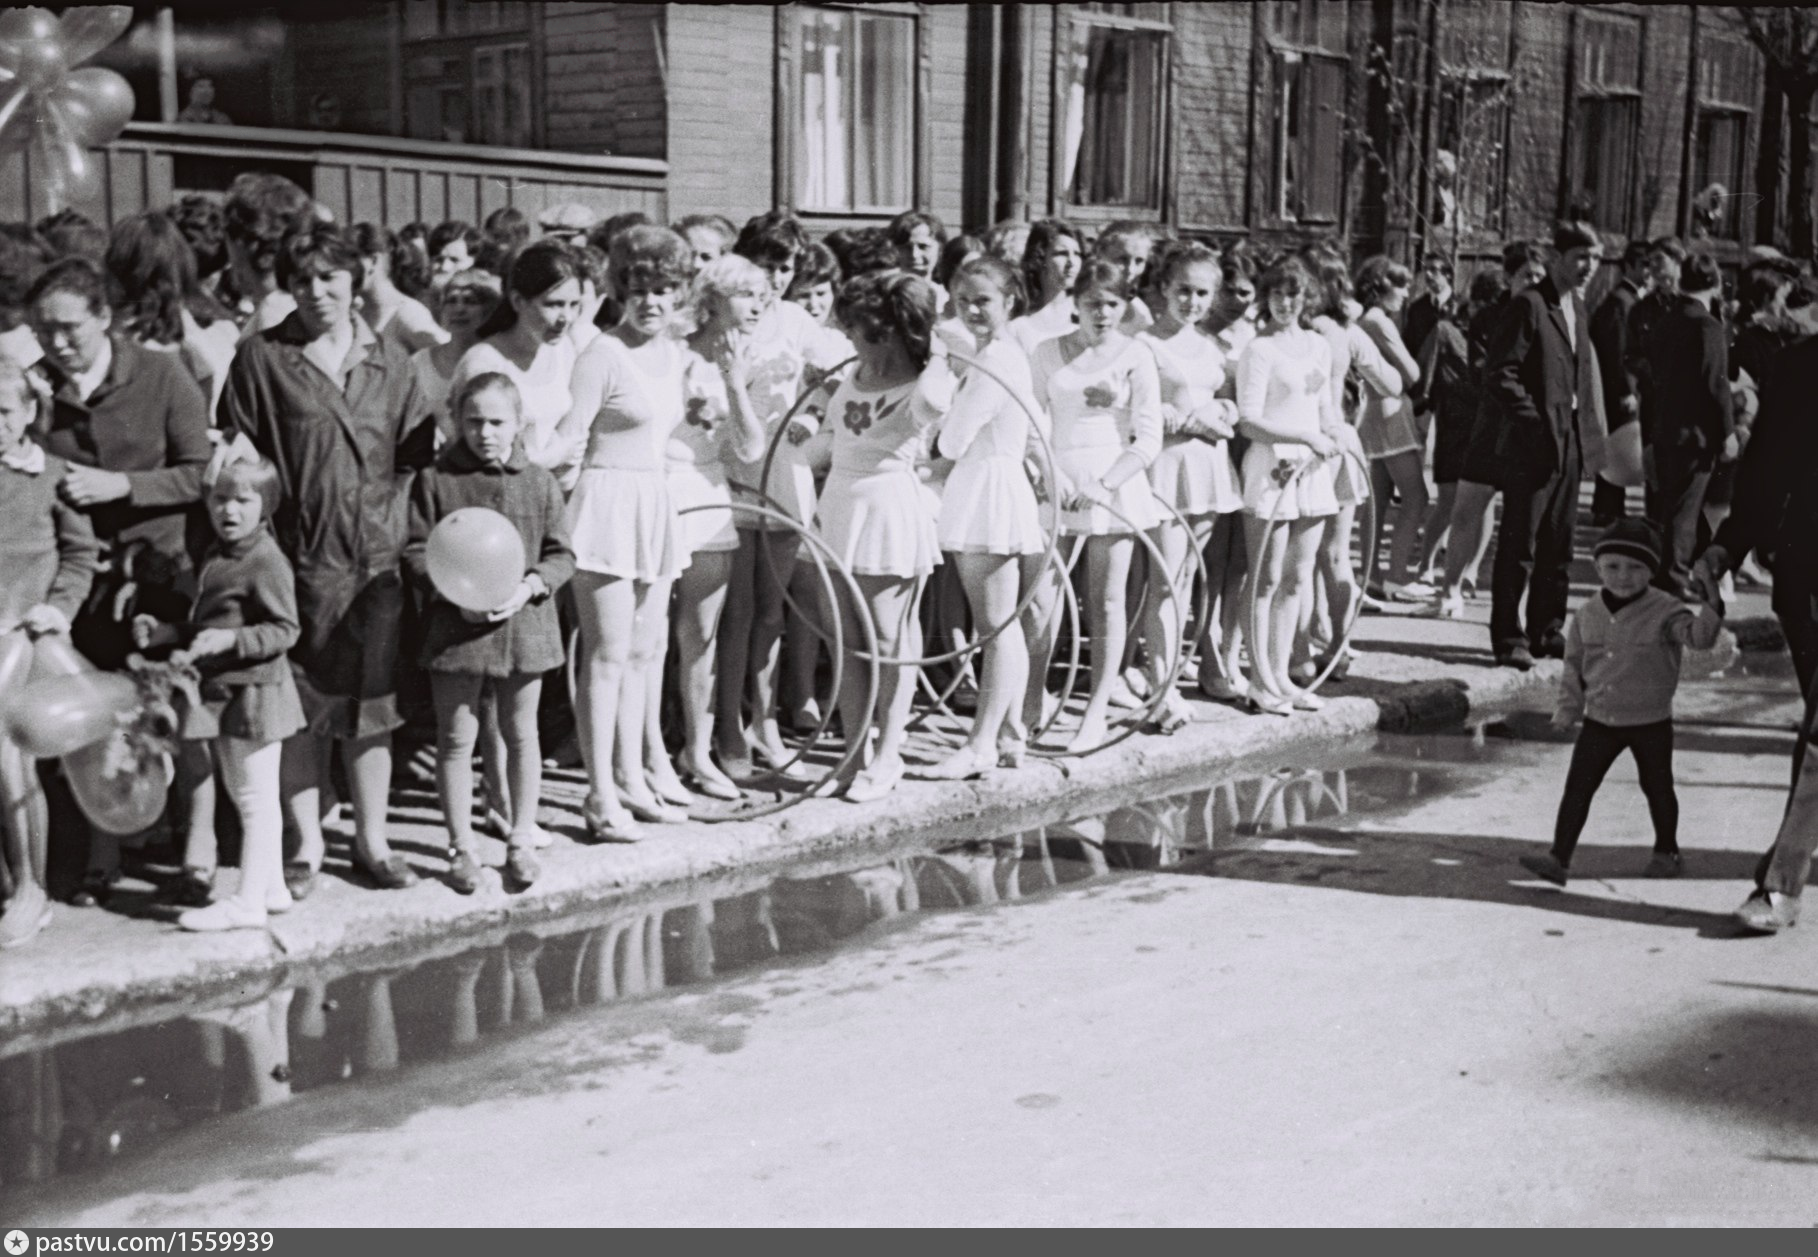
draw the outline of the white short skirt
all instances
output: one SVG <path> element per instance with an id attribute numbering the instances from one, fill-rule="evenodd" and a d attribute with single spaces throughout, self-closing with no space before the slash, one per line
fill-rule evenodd
<path id="1" fill-rule="evenodd" d="M 1112 504 L 1116 512 L 1095 506 L 1084 511 L 1064 510 L 1061 514 L 1061 532 L 1070 535 L 1129 535 L 1135 532 L 1146 532 L 1160 525 L 1164 514 L 1159 507 L 1146 475 L 1132 475 L 1115 492 Z M 1121 451 L 1112 447 L 1055 450 L 1054 456 L 1060 471 L 1076 486 L 1097 481 L 1112 467 Z"/>
<path id="2" fill-rule="evenodd" d="M 1212 442 L 1189 436 L 1166 437 L 1162 450 L 1148 471 L 1148 478 L 1157 497 L 1184 516 L 1230 513 L 1242 510 L 1244 505 L 1241 484 L 1226 441 Z"/>
<path id="3" fill-rule="evenodd" d="M 1040 517 L 1034 493 L 1020 459 L 1004 456 L 960 460 L 953 468 L 942 493 L 938 524 L 939 545 L 943 551 L 1011 555 L 1036 554 L 1045 551 L 1047 535 Z"/>
<path id="4" fill-rule="evenodd" d="M 1342 453 L 1333 466 L 1335 497 L 1340 506 L 1356 506 L 1369 499 L 1371 488 L 1371 476 L 1369 462 L 1357 429 L 1347 424 L 1340 427 L 1334 437 Z"/>
<path id="5" fill-rule="evenodd" d="M 823 539 L 853 574 L 905 577 L 925 576 L 941 563 L 940 546 L 930 492 L 911 469 L 900 468 L 864 473 L 847 472 L 836 469 L 830 473 L 819 500 L 816 525 Z"/>
<path id="6" fill-rule="evenodd" d="M 646 581 L 669 580 L 679 573 L 686 561 L 667 477 L 662 472 L 583 467 L 565 512 L 579 571 Z"/>
<path id="7" fill-rule="evenodd" d="M 1332 516 L 1340 509 L 1334 488 L 1334 468 L 1338 459 L 1317 459 L 1305 444 L 1254 442 L 1245 454 L 1242 478 L 1246 513 L 1260 519 L 1287 520 Z"/>
<path id="8" fill-rule="evenodd" d="M 723 467 L 670 462 L 666 467 L 669 489 L 680 524 L 684 564 L 695 552 L 737 550 L 738 538 L 731 505 L 732 495 Z M 724 509 L 690 510 L 698 507 L 719 507 Z"/>

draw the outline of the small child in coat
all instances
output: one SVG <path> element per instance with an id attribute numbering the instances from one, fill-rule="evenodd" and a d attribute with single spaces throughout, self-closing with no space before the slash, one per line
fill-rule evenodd
<path id="1" fill-rule="evenodd" d="M 305 728 L 304 712 L 287 655 L 301 634 L 294 573 L 269 524 L 282 494 L 276 467 L 242 443 L 222 448 L 205 479 L 207 514 L 215 535 L 198 572 L 196 597 L 187 626 L 162 624 L 147 614 L 134 618 L 133 643 L 141 649 L 172 645 L 201 672 L 200 702 L 180 712 L 179 738 L 208 743 L 212 760 L 241 816 L 243 836 L 240 883 L 234 895 L 182 913 L 176 921 L 185 930 L 208 931 L 266 927 L 268 915 L 288 910 L 293 902 L 283 877 L 280 767 L 283 741 Z"/>
<path id="2" fill-rule="evenodd" d="M 564 518 L 564 498 L 554 474 L 528 460 L 519 438 L 524 426 L 519 391 L 507 375 L 486 372 L 468 380 L 451 408 L 461 433 L 416 480 L 412 494 L 408 543 L 403 555 L 406 572 L 430 595 L 421 661 L 430 676 L 438 729 L 438 787 L 451 841 L 448 884 L 460 894 L 473 894 L 480 885 L 480 867 L 474 847 L 472 761 L 479 730 L 479 709 L 489 687 L 496 700 L 506 748 L 510 824 L 505 879 L 517 888 L 529 887 L 540 871 L 533 850 L 540 837 L 536 819 L 542 781 L 537 716 L 543 673 L 563 665 L 565 657 L 553 594 L 572 577 L 576 566 Z M 526 570 L 511 599 L 491 612 L 465 611 L 437 595 L 428 577 L 427 546 L 430 533 L 446 515 L 465 507 L 485 507 L 508 518 L 525 542 Z"/>
<path id="3" fill-rule="evenodd" d="M 36 640 L 51 634 L 68 634 L 72 619 L 89 592 L 99 548 L 86 513 L 63 503 L 58 492 L 69 465 L 37 444 L 28 435 L 39 413 L 38 395 L 20 368 L 0 357 L 0 571 L 6 574 L 0 585 L 0 714 L 30 678 Z M 44 882 L 49 815 L 35 766 L 0 726 L 0 868 L 11 883 L 0 925 L 0 948 L 19 946 L 33 938 L 50 920 L 51 908 Z"/>
<path id="4" fill-rule="evenodd" d="M 1721 609 L 1708 605 L 1692 606 L 1650 584 L 1661 568 L 1663 548 L 1657 530 L 1645 520 L 1630 518 L 1618 522 L 1601 536 L 1593 552 L 1603 589 L 1576 612 L 1568 631 L 1559 703 L 1553 718 L 1554 728 L 1567 729 L 1583 717 L 1558 812 L 1553 847 L 1544 855 L 1520 857 L 1520 863 L 1539 878 L 1563 886 L 1593 798 L 1610 767 L 1625 749 L 1633 755 L 1655 832 L 1654 853 L 1645 871 L 1648 877 L 1679 877 L 1683 866 L 1676 838 L 1678 810 L 1672 771 L 1673 726 L 1671 709 L 1686 645 L 1708 650 L 1716 643 L 1721 627 Z"/>

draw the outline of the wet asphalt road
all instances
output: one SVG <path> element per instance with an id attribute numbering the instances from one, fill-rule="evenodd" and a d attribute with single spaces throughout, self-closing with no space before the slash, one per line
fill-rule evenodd
<path id="1" fill-rule="evenodd" d="M 472 967 L 481 1010 L 505 997 L 511 1026 L 431 1062 L 414 1062 L 368 1020 L 347 1051 L 358 1078 L 309 1091 L 259 1082 L 259 1070 L 300 1045 L 310 991 L 287 994 L 220 1022 L 252 1068 L 256 1106 L 175 1134 L 149 1154 L 0 1193 L 6 1225 L 571 1224 L 1818 1224 L 1818 938 L 1737 939 L 1726 922 L 1781 808 L 1793 710 L 1784 680 L 1745 677 L 1696 685 L 1684 697 L 1679 763 L 1685 879 L 1642 881 L 1650 836 L 1631 764 L 1620 763 L 1599 799 L 1568 892 L 1536 886 L 1514 861 L 1546 840 L 1569 746 L 1523 714 L 1474 736 L 1393 740 L 1313 769 L 1048 834 L 1048 839 L 855 875 L 822 888 L 870 921 L 833 951 L 780 956 L 658 994 L 687 945 L 619 937 L 590 972 L 580 943 L 572 971 L 602 1003 L 567 1010 L 530 960 Z M 1174 868 L 1082 879 L 1080 835 L 1130 850 L 1187 848 Z M 1000 901 L 929 911 L 938 881 L 952 901 Z"/>

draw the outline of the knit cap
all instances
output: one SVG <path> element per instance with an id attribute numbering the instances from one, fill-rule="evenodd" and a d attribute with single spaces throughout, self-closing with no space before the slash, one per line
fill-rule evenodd
<path id="1" fill-rule="evenodd" d="M 1629 517 L 1619 520 L 1604 532 L 1594 546 L 1594 557 L 1601 557 L 1606 554 L 1618 554 L 1646 564 L 1651 571 L 1658 572 L 1662 565 L 1662 548 L 1658 531 L 1652 523 L 1644 519 Z"/>

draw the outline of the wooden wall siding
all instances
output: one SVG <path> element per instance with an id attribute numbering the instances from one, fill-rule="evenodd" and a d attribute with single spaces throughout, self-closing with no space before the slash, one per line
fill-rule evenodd
<path id="1" fill-rule="evenodd" d="M 1174 8 L 1173 97 L 1173 164 L 1179 225 L 1185 230 L 1234 233 L 1246 230 L 1247 141 L 1252 92 L 1251 73 L 1252 20 L 1248 4 L 1176 4 Z"/>
<path id="2" fill-rule="evenodd" d="M 966 74 L 969 31 L 967 5 L 931 5 L 926 20 L 930 25 L 932 68 L 928 105 L 931 123 L 927 130 L 932 148 L 930 167 L 932 178 L 928 207 L 956 234 L 965 223 L 963 179 L 969 161 L 983 162 L 993 137 L 982 134 L 969 138 L 966 129 Z"/>
<path id="3" fill-rule="evenodd" d="M 1057 6 L 1031 5 L 1030 24 L 1032 63 L 1030 90 L 1031 129 L 1028 156 L 1030 166 L 1030 209 L 1032 218 L 1051 216 L 1060 212 L 1053 186 L 1054 68 Z"/>
<path id="4" fill-rule="evenodd" d="M 398 37 L 391 4 L 340 8 L 330 19 L 294 21 L 287 25 L 295 52 L 294 83 L 290 85 L 295 100 L 276 102 L 283 112 L 270 120 L 270 125 L 305 128 L 312 127 L 311 100 L 322 91 L 332 93 L 340 102 L 343 130 L 377 136 L 397 134 L 403 119 L 392 119 L 394 58 Z"/>
<path id="5" fill-rule="evenodd" d="M 666 157 L 670 167 L 670 212 L 673 218 L 699 212 L 717 212 L 740 221 L 775 204 L 774 170 L 776 22 L 774 6 L 672 4 L 665 14 L 668 88 Z"/>
<path id="6" fill-rule="evenodd" d="M 24 152 L 0 156 L 0 221 L 34 221 L 62 208 L 73 208 L 106 225 L 150 206 L 168 204 L 173 198 L 173 160 L 169 154 L 137 146 L 119 144 L 95 153 L 103 165 L 104 187 L 98 196 L 84 200 L 54 200 Z"/>
<path id="7" fill-rule="evenodd" d="M 512 204 L 534 218 L 548 206 L 574 200 L 606 215 L 638 209 L 661 221 L 667 220 L 667 199 L 662 172 L 614 172 L 507 162 L 445 161 L 427 155 L 356 152 L 325 147 L 301 153 L 273 146 L 263 162 L 254 140 L 216 149 L 206 144 L 168 144 L 128 139 L 97 152 L 107 173 L 103 194 L 72 206 L 105 225 L 148 208 L 166 207 L 180 193 L 198 189 L 179 187 L 177 161 L 180 154 L 229 159 L 239 169 L 276 168 L 304 179 L 311 192 L 343 222 L 375 221 L 394 228 L 418 219 L 432 224 L 453 217 L 476 223 L 492 210 Z M 0 220 L 36 219 L 56 209 L 23 154 L 0 158 Z"/>
<path id="8" fill-rule="evenodd" d="M 544 7 L 545 109 L 546 142 L 550 148 L 652 158 L 664 158 L 668 118 L 659 51 L 665 38 L 665 5 L 655 4 L 561 3 Z"/>

